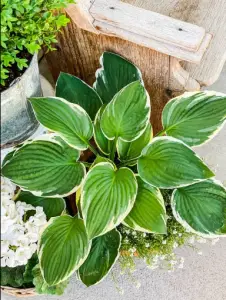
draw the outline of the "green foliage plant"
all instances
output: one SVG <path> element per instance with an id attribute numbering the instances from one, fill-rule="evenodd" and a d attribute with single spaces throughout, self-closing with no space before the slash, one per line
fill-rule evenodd
<path id="1" fill-rule="evenodd" d="M 150 123 L 151 103 L 143 82 L 141 73 L 136 66 L 116 54 L 105 52 L 101 58 L 101 67 L 96 73 L 96 80 L 92 88 L 72 75 L 61 73 L 56 84 L 56 96 L 29 99 L 39 122 L 52 133 L 26 142 L 7 156 L 2 167 L 3 176 L 7 177 L 24 190 L 31 192 L 34 196 L 48 199 L 68 196 L 76 192 L 77 215 L 73 216 L 66 214 L 51 218 L 40 239 L 38 254 L 41 273 L 47 285 L 54 286 L 67 280 L 75 271 L 83 283 L 88 286 L 98 283 L 105 278 L 120 255 L 120 249 L 126 251 L 125 234 L 125 227 L 151 239 L 149 251 L 160 248 L 156 245 L 170 235 L 173 227 L 169 218 L 169 209 L 182 234 L 189 232 L 209 238 L 226 236 L 226 191 L 222 184 L 214 179 L 214 174 L 190 147 L 200 145 L 212 138 L 223 125 L 226 118 L 226 95 L 213 92 L 200 92 L 186 93 L 169 101 L 164 108 L 162 114 L 162 122 L 163 130 L 154 137 Z M 86 162 L 81 160 L 81 153 L 89 149 L 93 153 Z M 164 192 L 170 190 L 170 199 L 166 204 Z M 143 250 L 139 247 L 140 256 Z"/>
<path id="2" fill-rule="evenodd" d="M 69 0 L 2 0 L 0 5 L 1 17 L 1 85 L 5 85 L 7 80 L 11 74 L 10 69 L 14 66 L 18 71 L 21 71 L 28 67 L 28 57 L 39 51 L 42 45 L 46 46 L 48 50 L 54 50 L 52 44 L 57 42 L 56 35 L 60 30 L 64 26 L 70 21 L 61 10 L 62 8 L 75 1 Z"/>

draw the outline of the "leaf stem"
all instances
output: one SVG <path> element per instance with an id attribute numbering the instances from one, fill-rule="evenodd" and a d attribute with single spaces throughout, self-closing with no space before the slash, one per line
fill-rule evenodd
<path id="1" fill-rule="evenodd" d="M 21 190 L 20 188 L 14 196 L 12 200 L 15 201 L 16 201 L 16 200 L 19 196 L 21 192 Z"/>
<path id="2" fill-rule="evenodd" d="M 122 167 L 126 166 L 130 163 L 134 163 L 132 162 L 136 163 L 137 161 L 137 159 L 132 159 L 122 162 L 120 162 L 117 167 Z"/>
<path id="3" fill-rule="evenodd" d="M 164 129 L 162 130 L 155 135 L 155 137 L 159 136 L 163 136 L 166 132 L 166 130 Z"/>
<path id="4" fill-rule="evenodd" d="M 86 162 L 82 161 L 81 161 L 81 163 L 87 167 L 89 167 L 93 164 L 91 163 Z"/>
<path id="5" fill-rule="evenodd" d="M 116 136 L 114 140 L 110 155 L 110 160 L 114 161 L 115 156 L 116 148 L 118 137 Z"/>
<path id="6" fill-rule="evenodd" d="M 99 155 L 98 151 L 88 142 L 87 143 L 88 147 L 97 157 Z"/>

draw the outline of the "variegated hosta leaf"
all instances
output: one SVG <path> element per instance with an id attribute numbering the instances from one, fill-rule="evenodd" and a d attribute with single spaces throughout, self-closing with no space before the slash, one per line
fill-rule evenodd
<path id="1" fill-rule="evenodd" d="M 92 120 L 94 120 L 96 114 L 102 104 L 102 102 L 96 91 L 80 79 L 72 75 L 65 73 L 61 72 L 58 78 L 56 85 L 56 97 L 60 97 L 63 98 L 72 103 L 77 104 L 83 108 L 89 115 Z"/>
<path id="2" fill-rule="evenodd" d="M 104 52 L 100 59 L 101 68 L 97 70 L 96 75 L 96 81 L 94 84 L 94 88 L 97 92 L 101 98 L 104 103 L 108 103 L 112 100 L 116 93 L 120 91 L 123 88 L 130 83 L 138 80 L 142 81 L 142 76 L 140 70 L 130 62 L 118 55 L 113 53 L 108 52 Z"/>
<path id="3" fill-rule="evenodd" d="M 142 84 L 138 81 L 137 81 L 130 84 L 117 93 L 113 99 L 106 107 L 102 115 L 100 124 L 103 132 L 106 137 L 111 140 L 117 138 L 119 138 L 125 141 L 131 141 L 137 139 L 145 130 L 149 122 L 150 112 L 150 100 L 148 95 L 145 89 Z"/>
<path id="4" fill-rule="evenodd" d="M 135 159 L 139 157 L 140 156 L 143 149 L 151 140 L 153 137 L 153 133 L 152 128 L 150 123 L 149 123 L 143 134 L 137 139 L 131 142 L 126 142 L 120 139 L 118 140 L 117 151 L 118 149 L 119 158 L 121 161 L 125 161 Z"/>
<path id="5" fill-rule="evenodd" d="M 211 138 L 221 127 L 226 119 L 226 95 L 214 92 L 207 91 L 203 92 L 194 92 L 196 93 L 187 92 L 180 96 L 173 99 L 167 103 L 163 111 L 162 118 L 163 127 L 167 135 L 172 136 L 181 140 L 191 146 L 199 145 Z"/>
<path id="6" fill-rule="evenodd" d="M 107 138 L 103 133 L 101 129 L 100 124 L 101 117 L 106 106 L 107 105 L 105 105 L 101 107 L 101 108 L 98 112 L 95 118 L 94 125 L 94 138 L 96 143 L 98 147 L 104 154 L 109 155 L 111 151 L 111 149 L 113 145 L 113 141 L 108 139 Z"/>
<path id="7" fill-rule="evenodd" d="M 208 180 L 175 190 L 172 195 L 172 205 L 173 213 L 178 222 L 182 224 L 186 228 L 197 234 L 205 235 L 207 237 L 214 237 L 214 235 L 226 235 L 226 190 L 221 184 L 214 180 Z"/>
<path id="8" fill-rule="evenodd" d="M 121 243 L 121 236 L 119 232 L 114 228 L 113 230 L 99 237 L 95 238 L 92 242 L 92 246 L 89 254 L 86 260 L 83 264 L 79 269 L 79 276 L 81 280 L 86 286 L 90 286 L 96 284 L 101 281 L 106 277 L 117 260 L 119 256 L 119 251 Z"/>
<path id="9" fill-rule="evenodd" d="M 134 205 L 131 211 L 128 215 L 123 222 L 126 225 L 134 229 L 139 231 L 152 233 L 167 234 L 166 221 L 166 211 L 164 201 L 161 193 L 159 189 L 150 185 L 146 183 L 137 175 L 138 189 L 136 200 Z"/>
<path id="10" fill-rule="evenodd" d="M 138 172 L 141 178 L 148 183 L 156 187 L 163 188 L 163 189 L 180 187 L 191 184 L 213 177 L 213 173 L 192 150 L 192 149 L 181 141 L 171 137 L 159 137 L 153 139 L 151 143 L 144 148 L 141 156 L 138 160 Z"/>
<path id="11" fill-rule="evenodd" d="M 34 196 L 32 193 L 25 191 L 21 191 L 16 201 L 19 201 L 24 202 L 31 205 L 35 207 L 40 206 L 38 207 L 43 207 L 43 211 L 44 211 L 46 215 L 48 220 L 52 217 L 55 217 L 61 215 L 62 213 L 66 208 L 66 204 L 64 199 L 62 198 L 47 198 Z"/>
<path id="12" fill-rule="evenodd" d="M 94 166 L 88 173 L 82 189 L 81 204 L 82 213 L 88 235 L 90 239 L 104 234 L 110 231 L 122 222 L 123 220 L 128 214 L 133 207 L 137 191 L 137 184 L 136 179 L 132 171 L 127 168 L 121 168 L 116 171 L 111 163 L 105 162 L 107 163 L 100 163 Z"/>
<path id="13" fill-rule="evenodd" d="M 91 244 L 88 239 L 84 225 L 83 220 L 66 215 L 58 217 L 52 218 L 41 236 L 38 254 L 42 273 L 45 280 L 50 286 L 55 285 L 67 279 L 81 266 L 87 257 L 90 250 Z"/>
<path id="14" fill-rule="evenodd" d="M 40 97 L 41 98 L 31 98 L 29 99 L 35 112 L 37 118 L 40 123 L 48 129 L 55 132 L 59 135 L 70 145 L 76 149 L 81 150 L 86 150 L 88 147 L 88 143 L 91 138 L 93 134 L 93 129 L 92 122 L 89 116 L 83 108 L 76 104 L 73 104 L 61 98 L 53 97 L 44 98 Z"/>
<path id="15" fill-rule="evenodd" d="M 25 143 L 24 145 L 14 152 L 14 154 L 8 162 L 3 165 L 2 172 L 3 175 L 8 178 L 23 189 L 31 191 L 35 196 L 50 197 L 61 197 L 72 194 L 74 192 L 79 188 L 85 175 L 85 168 L 83 164 L 77 161 L 80 155 L 79 151 L 70 147 L 59 137 L 54 137 L 51 135 L 45 135 L 47 136 L 40 137 L 33 141 Z"/>

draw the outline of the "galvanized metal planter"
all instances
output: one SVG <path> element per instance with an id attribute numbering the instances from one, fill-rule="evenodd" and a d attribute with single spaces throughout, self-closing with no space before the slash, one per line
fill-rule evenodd
<path id="1" fill-rule="evenodd" d="M 2 149 L 10 147 L 22 142 L 31 136 L 38 127 L 38 123 L 35 118 L 34 113 L 30 104 L 26 98 L 37 96 L 42 96 L 42 91 L 40 81 L 38 63 L 37 55 L 34 55 L 28 68 L 23 75 L 15 80 L 15 83 L 1 94 L 1 147 Z"/>

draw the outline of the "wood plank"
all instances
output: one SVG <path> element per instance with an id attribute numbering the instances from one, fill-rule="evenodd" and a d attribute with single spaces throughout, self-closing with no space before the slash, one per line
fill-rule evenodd
<path id="1" fill-rule="evenodd" d="M 100 67 L 99 60 L 100 56 L 105 50 L 117 53 L 125 57 L 139 67 L 142 73 L 146 89 L 147 89 L 150 95 L 152 108 L 151 119 L 155 132 L 161 130 L 161 113 L 164 106 L 169 99 L 167 92 L 169 84 L 169 56 L 147 48 L 123 40 L 119 38 L 111 37 L 100 34 L 101 35 L 96 35 L 90 32 L 81 29 L 76 26 L 74 22 L 71 22 L 67 27 L 62 29 L 62 34 L 59 34 L 57 51 L 49 52 L 46 56 L 51 71 L 56 81 L 60 71 L 68 72 L 84 80 L 89 84 L 92 85 L 95 79 L 95 71 Z"/>
<path id="2" fill-rule="evenodd" d="M 206 29 L 206 31 L 212 34 L 213 38 L 199 65 L 197 66 L 191 63 L 182 63 L 185 70 L 203 86 L 208 86 L 214 83 L 218 78 L 226 61 L 226 0 L 169 0 L 151 0 L 153 1 L 145 0 L 121 0 L 121 1 L 138 7 L 143 8 L 175 18 L 198 25 Z"/>
<path id="3" fill-rule="evenodd" d="M 94 25 L 97 30 L 107 35 L 113 36 L 117 36 L 126 40 L 137 44 L 143 46 L 150 48 L 162 53 L 179 58 L 179 59 L 189 61 L 195 63 L 199 63 L 201 60 L 212 38 L 213 37 L 209 34 L 206 35 L 201 45 L 201 46 L 197 52 L 192 52 L 176 46 L 158 41 L 159 40 L 152 39 L 135 34 L 129 31 L 124 30 L 113 25 L 107 24 L 103 22 L 98 21 L 94 21 L 93 25 Z"/>
<path id="4" fill-rule="evenodd" d="M 157 13 L 115 0 L 95 0 L 93 3 L 89 11 L 95 20 L 123 29 L 136 34 L 142 36 L 169 44 L 171 44 L 190 51 L 197 51 L 199 48 L 205 36 L 205 29 L 201 27 L 175 19 Z"/>

